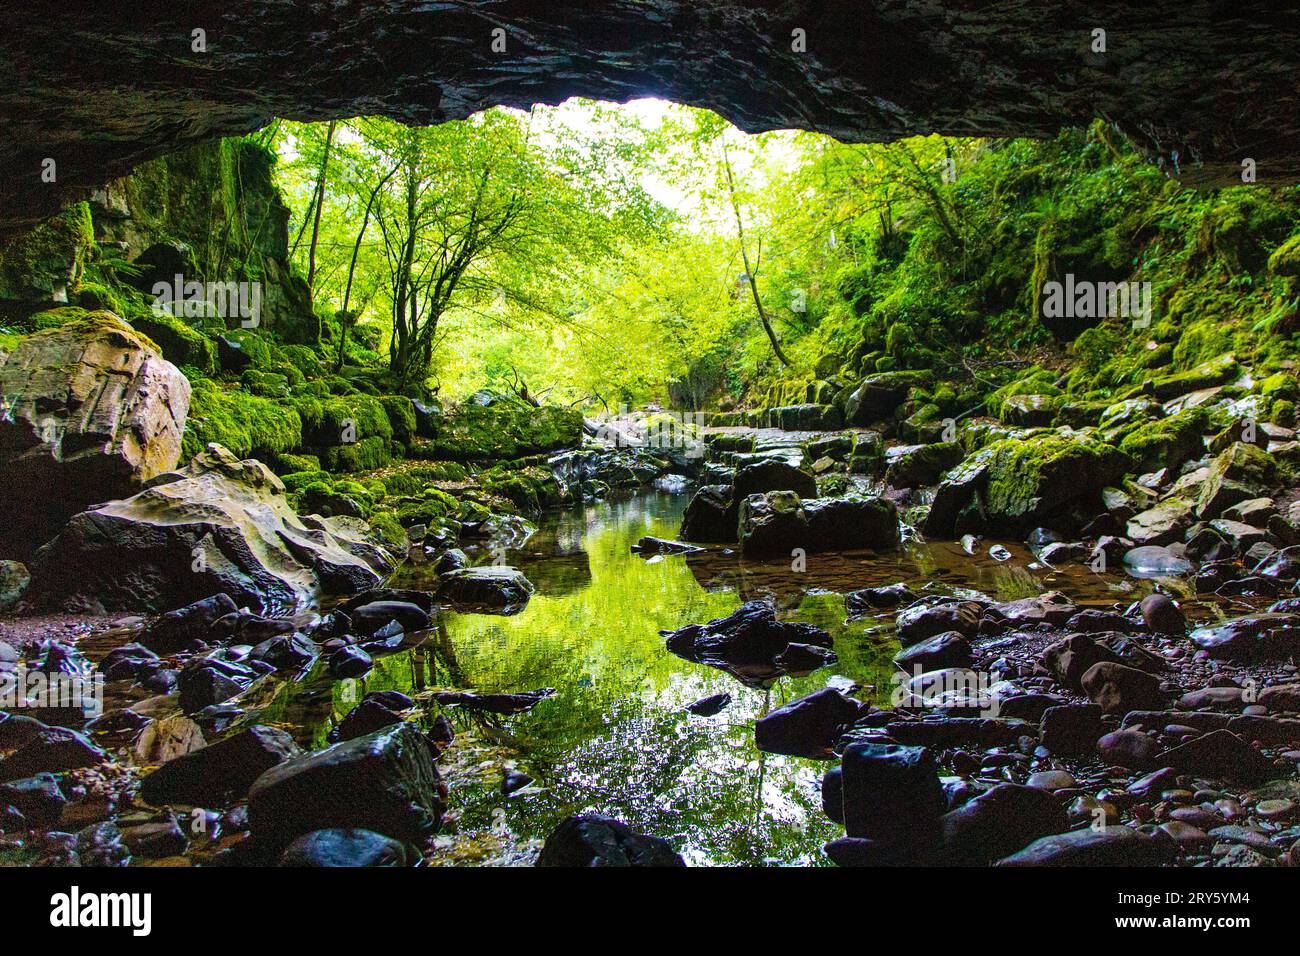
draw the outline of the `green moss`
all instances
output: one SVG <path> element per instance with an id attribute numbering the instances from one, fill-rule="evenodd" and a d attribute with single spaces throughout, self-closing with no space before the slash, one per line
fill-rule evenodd
<path id="1" fill-rule="evenodd" d="M 1268 262 L 1269 271 L 1281 276 L 1294 277 L 1300 276 L 1300 233 L 1296 233 L 1276 248 L 1270 256 Z"/>
<path id="2" fill-rule="evenodd" d="M 1119 450 L 1131 457 L 1135 470 L 1143 472 L 1155 471 L 1161 468 L 1175 470 L 1184 463 L 1200 456 L 1204 451 L 1203 435 L 1208 427 L 1208 418 L 1203 409 L 1194 408 L 1170 417 L 1146 423 L 1129 432 L 1119 444 Z"/>
<path id="3" fill-rule="evenodd" d="M 277 455 L 275 461 L 277 473 L 282 476 L 303 472 L 321 472 L 319 457 L 312 455 L 284 453 Z"/>
<path id="4" fill-rule="evenodd" d="M 368 520 L 369 527 L 390 550 L 403 551 L 409 546 L 409 539 L 395 512 L 388 510 L 381 510 L 373 513 Z"/>
<path id="5" fill-rule="evenodd" d="M 389 440 L 378 435 L 367 438 L 363 438 L 353 443 L 335 445 L 322 449 L 320 456 L 322 462 L 328 470 L 336 472 L 362 472 L 376 470 L 385 466 L 393 459 Z"/>
<path id="6" fill-rule="evenodd" d="M 433 457 L 450 460 L 509 460 L 580 445 L 582 433 L 582 419 L 580 411 L 550 406 L 535 408 L 499 402 L 488 407 L 468 402 L 447 415 L 439 425 L 432 447 Z"/>
<path id="7" fill-rule="evenodd" d="M 158 343 L 164 357 L 178 366 L 192 366 L 207 375 L 215 374 L 218 368 L 216 343 L 184 321 L 164 312 L 150 312 L 138 311 L 129 316 L 132 326 Z"/>
<path id="8" fill-rule="evenodd" d="M 251 395 L 241 390 L 224 388 L 216 382 L 206 378 L 191 380 L 191 404 L 183 439 L 182 453 L 185 459 L 201 451 L 208 442 L 219 442 L 240 457 L 271 457 L 297 449 L 302 443 L 302 423 L 296 411 L 281 404 Z"/>
<path id="9" fill-rule="evenodd" d="M 1070 503 L 1117 481 L 1129 467 L 1127 457 L 1112 446 L 1098 440 L 1080 435 L 1049 433 L 1027 440 L 1005 439 L 992 443 L 981 453 L 988 456 L 987 514 L 995 523 L 1022 527 L 1032 523 Z"/>
<path id="10" fill-rule="evenodd" d="M 416 524 L 436 525 L 443 519 L 456 517 L 460 512 L 460 504 L 454 496 L 437 489 L 427 489 L 421 498 L 415 501 L 409 501 L 399 506 L 396 511 L 397 518 L 403 527 L 409 527 Z"/>
<path id="11" fill-rule="evenodd" d="M 380 401 L 384 409 L 391 427 L 391 431 L 393 438 L 403 444 L 408 444 L 415 435 L 417 427 L 417 421 L 413 402 L 409 397 L 398 395 L 380 396 Z"/>
<path id="12" fill-rule="evenodd" d="M 46 297 L 76 285 L 81 279 L 94 246 L 94 229 L 88 203 L 80 202 L 70 205 L 57 215 L 35 227 L 30 232 L 0 246 L 0 297 L 19 299 Z"/>

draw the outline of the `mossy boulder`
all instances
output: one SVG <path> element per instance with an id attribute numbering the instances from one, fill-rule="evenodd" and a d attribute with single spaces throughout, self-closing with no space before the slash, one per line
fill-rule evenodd
<path id="1" fill-rule="evenodd" d="M 1208 360 L 1186 371 L 1155 379 L 1151 386 L 1153 395 L 1162 402 L 1195 391 L 1225 384 L 1237 374 L 1239 367 L 1235 357 L 1229 354 Z"/>
<path id="2" fill-rule="evenodd" d="M 164 357 L 178 366 L 188 366 L 198 369 L 206 375 L 214 375 L 218 369 L 217 345 L 214 341 L 185 321 L 164 312 L 151 312 L 140 310 L 129 315 L 130 324 L 158 344 Z"/>
<path id="3" fill-rule="evenodd" d="M 1203 435 L 1208 425 L 1208 417 L 1202 408 L 1193 408 L 1172 416 L 1141 425 L 1129 432 L 1119 443 L 1119 450 L 1131 457 L 1135 471 L 1150 472 L 1164 468 L 1174 471 L 1187 461 L 1198 458 L 1204 451 Z"/>
<path id="4" fill-rule="evenodd" d="M 389 420 L 392 436 L 397 441 L 405 445 L 409 443 L 417 434 L 417 420 L 414 402 L 411 398 L 400 395 L 380 396 L 380 401 Z"/>
<path id="5" fill-rule="evenodd" d="M 377 435 L 352 442 L 326 447 L 319 452 L 322 463 L 328 470 L 336 472 L 356 472 L 373 471 L 383 467 L 390 463 L 393 457 L 391 440 Z"/>
<path id="6" fill-rule="evenodd" d="M 887 485 L 898 488 L 911 488 L 936 483 L 942 474 L 957 465 L 965 456 L 962 448 L 957 442 L 937 442 L 928 444 L 908 446 L 886 452 L 889 463 L 885 473 L 885 481 Z"/>
<path id="7" fill-rule="evenodd" d="M 984 498 L 985 513 L 991 527 L 1020 532 L 1067 515 L 1075 504 L 1092 505 L 1102 489 L 1118 481 L 1130 467 L 1129 457 L 1111 445 L 1080 433 L 1055 432 L 1028 439 L 1003 439 L 987 447 L 987 487 Z"/>
<path id="8" fill-rule="evenodd" d="M 881 372 L 867 377 L 846 397 L 844 413 L 845 424 L 851 426 L 864 426 L 890 417 L 906 399 L 910 390 L 915 387 L 928 388 L 933 384 L 934 374 L 927 370 Z"/>
<path id="9" fill-rule="evenodd" d="M 456 461 L 481 461 L 510 460 L 578 446 L 582 437 L 582 415 L 576 410 L 553 406 L 533 407 L 500 401 L 487 405 L 468 402 L 449 412 L 438 424 L 436 437 L 432 439 L 432 452 L 435 458 Z"/>
<path id="10" fill-rule="evenodd" d="M 302 444 L 302 422 L 294 409 L 270 400 L 252 395 L 236 387 L 229 388 L 211 379 L 199 378 L 191 381 L 192 388 L 189 419 L 186 424 L 182 454 L 186 459 L 200 452 L 209 442 L 217 442 L 239 457 L 272 457 L 297 450 Z"/>

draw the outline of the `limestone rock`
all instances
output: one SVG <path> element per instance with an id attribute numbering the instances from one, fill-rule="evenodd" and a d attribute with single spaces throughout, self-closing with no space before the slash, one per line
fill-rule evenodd
<path id="1" fill-rule="evenodd" d="M 257 460 L 239 461 L 222 446 L 212 444 L 183 470 L 158 479 L 144 492 L 80 513 L 34 558 L 29 599 L 38 606 L 74 610 L 169 610 L 221 593 L 260 613 L 297 610 L 324 593 L 352 593 L 375 585 L 392 566 L 392 557 L 372 540 L 363 522 L 345 518 L 298 517 L 288 503 L 282 482 Z"/>
<path id="2" fill-rule="evenodd" d="M 177 465 L 190 397 L 190 382 L 145 339 L 111 313 L 97 311 L 25 338 L 0 368 L 0 389 L 9 410 L 0 420 L 0 483 L 6 490 L 0 505 L 0 552 L 23 559 L 52 537 L 69 518 L 92 504 L 136 493 L 145 482 Z"/>

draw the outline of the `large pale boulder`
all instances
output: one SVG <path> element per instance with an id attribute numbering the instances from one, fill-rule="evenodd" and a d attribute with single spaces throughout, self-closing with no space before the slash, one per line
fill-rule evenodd
<path id="1" fill-rule="evenodd" d="M 6 491 L 0 502 L 0 556 L 24 558 L 52 537 L 71 516 L 95 503 L 134 494 L 148 480 L 177 466 L 190 398 L 190 384 L 177 368 L 162 358 L 152 343 L 109 312 L 80 313 L 57 327 L 24 338 L 0 367 L 0 390 L 6 409 L 0 417 L 0 484 Z"/>
<path id="2" fill-rule="evenodd" d="M 282 612 L 304 607 L 323 593 L 351 593 L 375 586 L 393 565 L 392 557 L 372 540 L 363 522 L 355 519 L 296 515 L 286 499 L 284 485 L 265 465 L 254 460 L 240 461 L 224 447 L 212 443 L 183 470 L 161 476 L 147 489 L 127 499 L 112 501 L 74 516 L 64 530 L 36 554 L 28 597 L 39 608 L 166 611 L 221 592 L 259 613 Z"/>

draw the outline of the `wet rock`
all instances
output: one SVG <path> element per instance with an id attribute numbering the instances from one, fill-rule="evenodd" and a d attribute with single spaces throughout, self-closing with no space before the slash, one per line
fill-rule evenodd
<path id="1" fill-rule="evenodd" d="M 932 755 L 928 749 L 890 744 L 856 743 L 845 747 L 842 764 L 842 817 L 848 836 L 914 844 L 931 842 L 938 831 L 939 817 L 947 810 L 947 802 Z"/>
<path id="2" fill-rule="evenodd" d="M 1011 695 L 1001 698 L 999 704 L 999 713 L 1002 718 L 1023 720 L 1037 725 L 1048 708 L 1065 705 L 1068 701 L 1062 696 L 1031 692 Z"/>
<path id="3" fill-rule="evenodd" d="M 1156 764 L 1159 759 L 1161 748 L 1149 735 L 1133 730 L 1118 730 L 1104 735 L 1097 741 L 1096 748 L 1101 759 L 1109 764 L 1135 770 L 1147 770 Z"/>
<path id="4" fill-rule="evenodd" d="M 173 804 L 210 808 L 227 806 L 242 798 L 256 779 L 267 770 L 299 755 L 300 751 L 288 733 L 277 728 L 255 725 L 224 739 L 166 762 L 142 780 L 140 792 L 143 799 L 154 806 Z"/>
<path id="5" fill-rule="evenodd" d="M 905 670 L 910 671 L 919 667 L 923 672 L 939 668 L 960 667 L 967 667 L 972 662 L 972 651 L 970 643 L 957 631 L 940 634 L 901 650 L 894 658 L 895 663 Z"/>
<path id="6" fill-rule="evenodd" d="M 820 668 L 838 662 L 838 657 L 832 649 L 812 644 L 791 643 L 786 646 L 785 650 L 774 658 L 774 664 L 789 674 L 806 674 Z"/>
<path id="7" fill-rule="evenodd" d="M 139 642 L 151 650 L 161 654 L 172 654 L 202 646 L 214 641 L 211 632 L 217 620 L 237 610 L 236 604 L 228 594 L 218 593 L 164 614 L 146 628 Z"/>
<path id="8" fill-rule="evenodd" d="M 439 825 L 444 807 L 440 781 L 428 741 L 413 724 L 401 723 L 351 741 L 339 743 L 313 754 L 297 757 L 270 769 L 257 778 L 249 792 L 249 824 L 254 837 L 272 846 L 282 846 L 301 834 L 321 829 L 364 828 L 396 839 L 419 843 Z"/>
<path id="9" fill-rule="evenodd" d="M 1156 866 L 1168 861 L 1172 855 L 1172 843 L 1125 826 L 1114 825 L 1099 829 L 1089 828 L 1041 838 L 1018 852 L 999 860 L 997 865 L 1017 867 L 1030 866 Z"/>
<path id="10" fill-rule="evenodd" d="M 922 524 L 922 532 L 930 538 L 950 538 L 959 532 L 959 524 L 963 524 L 962 516 L 972 510 L 979 516 L 977 526 L 982 527 L 984 523 L 982 497 L 986 493 L 989 470 L 995 453 L 985 448 L 969 457 L 947 473 L 936 489 L 932 502 Z M 973 530 L 962 526 L 961 531 Z"/>
<path id="11" fill-rule="evenodd" d="M 437 594 L 439 600 L 447 602 L 457 609 L 478 609 L 489 613 L 510 614 L 516 613 L 524 607 L 533 594 L 534 587 L 521 571 L 506 565 L 470 568 L 450 572 L 441 577 Z"/>
<path id="12" fill-rule="evenodd" d="M 157 654 L 138 643 L 129 643 L 115 648 L 102 658 L 98 666 L 106 680 L 133 680 L 157 668 L 161 664 Z"/>
<path id="13" fill-rule="evenodd" d="M 1040 655 L 1041 662 L 1056 678 L 1060 683 L 1072 689 L 1082 690 L 1082 676 L 1095 664 L 1105 661 L 1122 664 L 1121 657 L 1088 635 L 1074 634 L 1048 645 Z"/>
<path id="14" fill-rule="evenodd" d="M 870 375 L 849 395 L 845 403 L 845 422 L 847 426 L 862 427 L 887 418 L 903 403 L 912 387 L 932 381 L 932 376 L 929 372 L 893 371 Z"/>
<path id="15" fill-rule="evenodd" d="M 372 636 L 384 626 L 395 621 L 407 633 L 424 630 L 431 626 L 430 616 L 427 610 L 407 601 L 395 600 L 378 600 L 350 609 L 348 613 L 352 621 L 356 633 L 366 636 Z"/>
<path id="16" fill-rule="evenodd" d="M 1133 621 L 1117 613 L 1092 609 L 1085 609 L 1072 616 L 1065 624 L 1065 628 L 1072 633 L 1098 634 L 1104 632 L 1126 632 L 1136 630 L 1137 626 Z"/>
<path id="17" fill-rule="evenodd" d="M 944 716 L 935 718 L 891 720 L 883 726 L 889 737 L 901 744 L 916 746 L 939 747 L 969 746 L 985 748 L 1015 744 L 1021 737 L 1033 732 L 1032 725 L 1020 720 L 997 717 L 961 717 Z"/>
<path id="18" fill-rule="evenodd" d="M 104 751 L 79 732 L 68 728 L 40 726 L 15 752 L 0 760 L 0 782 L 8 782 L 35 776 L 43 772 L 58 773 L 97 765 L 106 759 Z"/>
<path id="19" fill-rule="evenodd" d="M 361 677 L 370 671 L 374 663 L 373 658 L 370 653 L 358 646 L 344 646 L 331 653 L 327 661 L 327 666 L 331 674 L 339 678 L 350 678 Z"/>
<path id="20" fill-rule="evenodd" d="M 905 648 L 947 632 L 956 632 L 967 639 L 974 637 L 978 630 L 983 611 L 983 606 L 975 602 L 950 600 L 936 603 L 914 605 L 903 610 L 896 616 L 895 625 L 899 640 Z"/>
<path id="21" fill-rule="evenodd" d="M 146 491 L 77 514 L 33 562 L 30 600 L 39 606 L 64 609 L 167 610 L 222 592 L 258 613 L 304 607 L 324 593 L 351 593 L 373 586 L 393 565 L 393 557 L 377 545 L 363 522 L 342 518 L 298 517 L 289 504 L 283 483 L 259 461 L 240 461 L 221 445 L 211 444 L 181 471 L 156 480 Z"/>
<path id="22" fill-rule="evenodd" d="M 1178 556 L 1165 547 L 1147 545 L 1129 550 L 1124 555 L 1123 562 L 1130 572 L 1138 576 L 1149 577 L 1188 574 L 1193 570 L 1193 566 L 1186 558 Z"/>
<path id="23" fill-rule="evenodd" d="M 544 688 L 534 691 L 512 694 L 479 694 L 468 692 L 440 692 L 433 695 L 433 699 L 445 705 L 459 706 L 473 710 L 504 714 L 512 714 L 521 713 L 531 709 L 544 700 L 555 695 L 556 691 L 552 688 Z"/>
<path id="24" fill-rule="evenodd" d="M 293 867 L 392 867 L 408 866 L 417 854 L 400 841 L 366 829 L 333 828 L 313 831 L 295 838 L 284 851 L 279 865 Z"/>
<path id="25" fill-rule="evenodd" d="M 669 555 L 695 553 L 704 550 L 686 543 L 648 536 L 644 536 L 631 548 L 634 552 L 646 554 L 660 554 Z"/>
<path id="26" fill-rule="evenodd" d="M 224 703 L 246 690 L 260 674 L 245 666 L 214 658 L 194 659 L 183 667 L 178 678 L 179 701 L 182 711 L 188 715 L 193 715 L 212 705 Z"/>
<path id="27" fill-rule="evenodd" d="M 1196 517 L 1207 520 L 1218 517 L 1229 507 L 1257 497 L 1272 484 L 1276 476 L 1276 466 L 1269 454 L 1258 448 L 1238 441 L 1220 454 L 1211 465 L 1209 475 L 1202 487 L 1195 506 Z"/>
<path id="28" fill-rule="evenodd" d="M 863 615 L 874 609 L 887 609 L 910 603 L 916 600 L 916 595 L 907 588 L 905 584 L 901 582 L 895 584 L 881 587 L 859 589 L 845 594 L 845 605 L 849 615 Z"/>
<path id="29" fill-rule="evenodd" d="M 1285 582 L 1294 582 L 1300 580 L 1300 547 L 1288 547 L 1273 552 L 1258 563 L 1251 572 L 1254 575 L 1274 579 Z"/>
<path id="30" fill-rule="evenodd" d="M 993 611 L 1004 619 L 1010 626 L 1022 628 L 1038 624 L 1062 625 L 1076 613 L 1076 608 L 1065 595 L 1058 591 L 1052 591 L 1038 596 L 1020 599 L 995 605 Z"/>
<path id="31" fill-rule="evenodd" d="M 199 749 L 206 745 L 202 730 L 196 722 L 183 715 L 172 715 L 147 722 L 134 742 L 133 752 L 137 761 L 143 764 L 162 764 Z"/>
<path id="32" fill-rule="evenodd" d="M 253 647 L 249 654 L 250 658 L 264 662 L 278 670 L 303 668 L 318 656 L 320 650 L 315 643 L 301 634 L 293 633 L 273 637 Z"/>
<path id="33" fill-rule="evenodd" d="M 891 502 L 881 497 L 844 497 L 803 500 L 802 505 L 811 539 L 807 552 L 864 550 L 889 551 L 897 549 L 900 541 L 900 530 L 897 510 Z"/>
<path id="34" fill-rule="evenodd" d="M 738 532 L 742 553 L 755 556 L 790 555 L 799 550 L 808 552 L 812 537 L 809 531 L 807 515 L 798 496 L 787 492 L 777 492 L 740 499 Z"/>
<path id="35" fill-rule="evenodd" d="M 703 543 L 735 543 L 738 539 L 738 501 L 733 496 L 732 485 L 706 485 L 699 488 L 685 509 L 679 535 L 682 540 Z"/>
<path id="36" fill-rule="evenodd" d="M 510 769 L 503 777 L 501 787 L 502 795 L 509 796 L 528 787 L 534 782 L 532 777 L 527 774 Z"/>
<path id="37" fill-rule="evenodd" d="M 382 700 L 371 695 L 370 694 L 345 715 L 343 719 L 326 735 L 330 743 L 355 739 L 401 721 L 402 716 Z"/>
<path id="38" fill-rule="evenodd" d="M 36 718 L 23 715 L 0 712 L 0 749 L 8 750 L 20 747 L 36 737 L 48 726 Z"/>
<path id="39" fill-rule="evenodd" d="M 0 807 L 11 806 L 20 811 L 28 824 L 34 827 L 51 828 L 57 823 L 67 801 L 60 788 L 57 778 L 50 772 L 42 772 L 33 776 L 0 784 Z"/>
<path id="40" fill-rule="evenodd" d="M 1156 759 L 1160 765 L 1172 767 L 1183 772 L 1208 776 L 1253 781 L 1267 776 L 1272 771 L 1271 762 L 1237 735 L 1227 730 L 1216 730 L 1161 753 Z"/>
<path id="41" fill-rule="evenodd" d="M 1263 613 L 1246 615 L 1218 624 L 1212 624 L 1194 629 L 1188 637 L 1195 647 L 1207 652 L 1211 657 L 1245 661 L 1290 657 L 1300 651 L 1300 616 L 1290 614 Z"/>
<path id="42" fill-rule="evenodd" d="M 1040 738 L 1043 746 L 1053 753 L 1067 756 L 1084 757 L 1094 753 L 1099 738 L 1103 735 L 1102 710 L 1097 704 L 1065 704 L 1048 708 L 1043 711 L 1040 726 Z"/>
<path id="43" fill-rule="evenodd" d="M 933 851 L 932 845 L 900 840 L 876 840 L 863 838 L 843 837 L 827 843 L 824 848 L 828 857 L 839 867 L 874 867 L 912 866 L 917 864 L 922 856 Z"/>
<path id="44" fill-rule="evenodd" d="M 935 442 L 931 443 L 897 447 L 886 451 L 887 466 L 885 474 L 886 485 L 898 488 L 911 488 L 930 485 L 938 481 L 943 474 L 961 462 L 965 454 L 957 442 Z"/>
<path id="45" fill-rule="evenodd" d="M 811 624 L 778 621 L 772 606 L 763 602 L 748 602 L 728 616 L 702 624 L 691 624 L 677 630 L 661 632 L 667 638 L 667 650 L 686 659 L 725 670 L 743 681 L 760 684 L 784 672 L 775 660 L 791 644 L 807 644 L 830 648 L 833 642 L 827 632 Z"/>
<path id="46" fill-rule="evenodd" d="M 468 558 L 463 550 L 456 548 L 452 548 L 441 553 L 434 563 L 433 567 L 436 574 L 443 575 L 449 572 L 463 569 L 469 566 Z"/>
<path id="47" fill-rule="evenodd" d="M 188 846 L 188 839 L 175 815 L 170 814 L 159 820 L 120 828 L 120 840 L 133 857 L 147 859 L 161 859 L 182 854 Z"/>
<path id="48" fill-rule="evenodd" d="M 941 840 L 937 862 L 947 865 L 981 866 L 1015 853 L 1038 839 L 1063 832 L 1068 825 L 1065 813 L 1053 795 L 1037 788 L 1007 783 L 998 785 L 944 815 L 940 820 Z"/>
<path id="49" fill-rule="evenodd" d="M 686 864 L 665 839 L 637 833 L 620 821 L 600 815 L 583 814 L 570 817 L 560 823 L 546 840 L 536 865 L 540 867 L 572 867 L 617 866 L 678 867 Z"/>
<path id="50" fill-rule="evenodd" d="M 1148 629 L 1155 633 L 1174 635 L 1183 635 L 1186 631 L 1186 621 L 1182 612 L 1168 595 L 1161 593 L 1152 593 L 1143 598 L 1140 604 L 1140 611 Z"/>
<path id="51" fill-rule="evenodd" d="M 1259 692 L 1258 699 L 1259 703 L 1272 711 L 1300 712 L 1300 683 L 1289 683 L 1268 686 Z"/>
<path id="52" fill-rule="evenodd" d="M 1078 785 L 1075 777 L 1067 771 L 1059 770 L 1045 770 L 1030 774 L 1026 785 L 1031 788 L 1047 791 L 1054 791 L 1070 789 Z"/>
<path id="53" fill-rule="evenodd" d="M 736 502 L 742 502 L 751 495 L 775 492 L 790 492 L 802 499 L 817 498 L 816 482 L 812 475 L 788 463 L 773 458 L 746 464 L 737 469 L 733 483 L 733 494 Z"/>
<path id="54" fill-rule="evenodd" d="M 755 724 L 755 743 L 758 749 L 768 752 L 815 759 L 830 759 L 834 757 L 833 747 L 858 716 L 861 706 L 859 702 L 831 689 L 827 688 L 794 700 L 758 719 Z"/>
<path id="55" fill-rule="evenodd" d="M 174 467 L 180 457 L 182 432 L 189 407 L 190 386 L 186 377 L 122 320 L 109 312 L 97 312 L 23 338 L 0 368 L 0 393 L 6 397 L 7 412 L 0 421 L 0 480 L 7 492 L 0 502 L 0 553 L 23 560 L 56 534 L 73 515 L 96 502 L 135 494 L 145 482 Z"/>
<path id="56" fill-rule="evenodd" d="M 705 717 L 714 716 L 730 705 L 732 699 L 730 693 L 723 693 L 706 696 L 687 705 L 685 709 L 692 714 Z"/>
<path id="57" fill-rule="evenodd" d="M 1103 661 L 1095 664 L 1085 672 L 1081 680 L 1081 685 L 1092 701 L 1100 706 L 1107 713 L 1126 713 L 1132 710 L 1156 709 L 1165 703 L 1158 679 L 1147 672 L 1118 663 Z"/>

